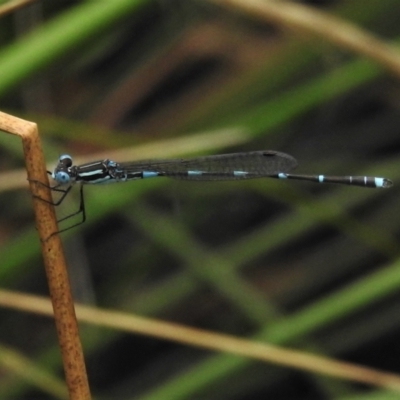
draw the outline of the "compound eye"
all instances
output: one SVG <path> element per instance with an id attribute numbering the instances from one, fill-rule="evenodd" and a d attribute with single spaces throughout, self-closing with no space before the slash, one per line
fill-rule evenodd
<path id="1" fill-rule="evenodd" d="M 70 181 L 70 176 L 67 172 L 63 171 L 58 171 L 58 172 L 54 174 L 54 179 L 60 184 L 68 184 Z"/>
<path id="2" fill-rule="evenodd" d="M 66 154 L 59 157 L 59 163 L 61 163 L 65 166 L 67 167 L 71 167 L 73 163 L 72 160 L 71 156 L 70 156 Z"/>

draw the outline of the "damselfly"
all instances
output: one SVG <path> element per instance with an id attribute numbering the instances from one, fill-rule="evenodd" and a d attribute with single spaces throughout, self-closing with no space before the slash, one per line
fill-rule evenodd
<path id="1" fill-rule="evenodd" d="M 48 172 L 57 183 L 50 189 L 62 193 L 61 197 L 54 205 L 60 205 L 76 182 L 80 184 L 80 206 L 77 212 L 61 219 L 59 222 L 82 213 L 82 221 L 67 228 L 62 231 L 84 223 L 86 218 L 83 190 L 83 184 L 103 184 L 159 177 L 168 177 L 176 179 L 200 181 L 235 180 L 258 178 L 292 179 L 310 181 L 320 183 L 333 183 L 374 188 L 388 188 L 393 185 L 392 181 L 386 178 L 363 176 L 296 175 L 287 173 L 297 166 L 297 160 L 289 155 L 281 152 L 267 150 L 206 156 L 189 159 L 157 159 L 118 163 L 109 159 L 87 163 L 74 167 L 71 156 L 63 155 L 59 158 L 58 163 L 53 172 Z"/>

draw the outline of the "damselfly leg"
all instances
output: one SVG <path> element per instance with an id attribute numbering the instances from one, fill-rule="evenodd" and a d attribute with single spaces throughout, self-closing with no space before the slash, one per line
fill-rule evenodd
<path id="1" fill-rule="evenodd" d="M 77 215 L 82 214 L 82 219 L 78 222 L 66 228 L 57 231 L 53 233 L 48 237 L 50 237 L 58 233 L 64 232 L 68 230 L 78 226 L 82 224 L 86 221 L 86 213 L 84 199 L 83 189 L 83 185 L 80 185 L 80 189 L 79 194 L 80 197 L 78 210 L 62 218 L 57 220 L 57 224 L 58 223 L 65 221 Z M 33 194 L 33 197 L 38 199 L 46 203 L 50 204 L 54 206 L 58 206 L 62 204 L 65 199 L 72 189 L 73 185 L 70 185 L 66 188 L 62 188 L 63 184 L 59 184 L 52 186 L 39 181 L 30 181 L 48 188 L 53 192 L 62 193 L 61 197 L 56 201 L 49 201 Z M 52 175 L 51 172 L 48 171 L 48 174 Z"/>

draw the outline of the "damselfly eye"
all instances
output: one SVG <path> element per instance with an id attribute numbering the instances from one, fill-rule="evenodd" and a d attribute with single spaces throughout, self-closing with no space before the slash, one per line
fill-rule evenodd
<path id="1" fill-rule="evenodd" d="M 54 174 L 54 179 L 60 184 L 68 184 L 70 181 L 70 176 L 67 172 L 63 171 L 59 171 Z"/>
<path id="2" fill-rule="evenodd" d="M 71 167 L 72 165 L 72 157 L 66 154 L 59 157 L 59 163 L 61 163 L 67 167 Z"/>

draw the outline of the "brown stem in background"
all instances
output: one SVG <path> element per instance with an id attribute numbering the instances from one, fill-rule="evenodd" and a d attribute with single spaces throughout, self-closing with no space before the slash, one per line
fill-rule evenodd
<path id="1" fill-rule="evenodd" d="M 229 8 L 235 8 L 256 18 L 291 29 L 295 29 L 310 34 L 314 34 L 331 42 L 336 44 L 342 48 L 352 51 L 362 56 L 365 56 L 376 62 L 397 76 L 400 76 L 400 52 L 397 46 L 385 42 L 378 37 L 356 25 L 350 22 L 312 7 L 288 1 L 244 0 L 207 0 L 210 2 Z"/>
<path id="2" fill-rule="evenodd" d="M 7 3 L 0 6 L 0 15 L 4 15 L 23 7 L 27 6 L 31 3 L 38 1 L 36 0 L 12 0 L 7 2 Z"/>
<path id="3" fill-rule="evenodd" d="M 76 308 L 80 321 L 96 325 L 170 341 L 196 347 L 228 353 L 278 365 L 330 376 L 350 381 L 357 382 L 379 387 L 400 393 L 400 375 L 330 358 L 319 355 L 273 345 L 263 342 L 259 339 L 244 339 L 229 335 L 183 326 L 175 323 L 171 323 L 116 311 L 100 309 L 77 304 Z M 22 293 L 0 290 L 0 306 L 43 315 L 51 315 L 50 305 L 47 298 Z"/>
<path id="4" fill-rule="evenodd" d="M 4 113 L 0 112 L 0 130 L 19 136 L 22 140 L 26 166 L 31 191 L 33 195 L 40 198 L 33 198 L 33 203 L 36 221 L 36 225 L 38 230 L 54 315 L 61 350 L 65 373 L 70 399 L 83 400 L 91 398 L 82 349 L 79 337 L 78 326 L 75 313 L 62 245 L 59 235 L 50 236 L 58 229 L 54 206 L 41 200 L 52 201 L 51 192 L 47 186 L 49 182 L 37 127 L 35 123 L 23 120 Z M 34 182 L 41 182 L 46 185 L 38 184 Z"/>

